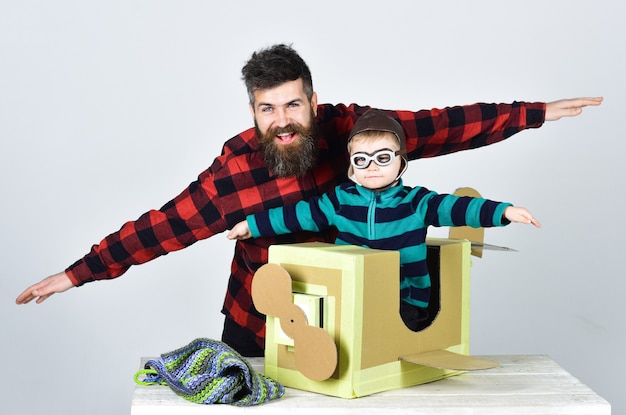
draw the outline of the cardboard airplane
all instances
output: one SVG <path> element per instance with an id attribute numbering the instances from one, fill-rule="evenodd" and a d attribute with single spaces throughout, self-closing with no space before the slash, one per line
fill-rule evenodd
<path id="1" fill-rule="evenodd" d="M 484 229 L 451 228 L 450 239 L 429 238 L 427 242 L 433 297 L 429 311 L 430 319 L 426 328 L 415 333 L 405 326 L 399 315 L 399 252 L 376 250 L 354 246 L 313 243 L 270 246 L 269 262 L 258 270 L 252 281 L 252 297 L 256 308 L 267 316 L 265 360 L 265 374 L 287 386 L 344 398 L 353 398 L 381 391 L 426 383 L 471 370 L 489 369 L 498 366 L 497 362 L 469 356 L 469 284 L 470 254 L 482 256 Z M 458 189 L 455 194 L 477 196 L 473 188 Z"/>

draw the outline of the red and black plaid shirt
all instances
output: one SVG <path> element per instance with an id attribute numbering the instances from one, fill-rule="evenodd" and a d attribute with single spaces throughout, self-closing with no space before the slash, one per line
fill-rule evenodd
<path id="1" fill-rule="evenodd" d="M 120 276 L 131 266 L 149 261 L 161 255 L 184 248 L 196 242 L 227 230 L 251 213 L 286 204 L 290 204 L 328 191 L 346 179 L 348 165 L 347 138 L 355 122 L 369 107 L 322 104 L 318 106 L 317 123 L 321 132 L 319 162 L 310 173 L 302 177 L 275 178 L 267 168 L 254 129 L 249 129 L 226 142 L 221 155 L 183 192 L 160 209 L 147 212 L 135 221 L 124 224 L 120 230 L 106 237 L 85 256 L 65 271 L 76 286 L 95 280 L 110 279 Z M 461 150 L 472 149 L 500 141 L 526 128 L 539 127 L 544 121 L 545 103 L 516 103 L 510 104 L 481 104 L 415 112 L 403 111 L 387 111 L 390 115 L 402 123 L 405 133 L 409 159 L 437 156 Z M 253 306 L 250 293 L 251 282 L 254 272 L 267 261 L 267 249 L 270 245 L 311 241 L 333 242 L 334 234 L 299 233 L 295 234 L 237 241 L 223 312 L 240 325 L 255 333 L 261 346 L 265 333 L 265 319 Z"/>

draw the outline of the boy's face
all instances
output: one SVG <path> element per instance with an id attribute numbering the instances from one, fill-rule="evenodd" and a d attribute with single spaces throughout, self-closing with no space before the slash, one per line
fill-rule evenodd
<path id="1" fill-rule="evenodd" d="M 396 156 L 384 153 L 375 154 L 382 150 L 391 150 L 394 154 L 399 148 L 399 144 L 396 136 L 391 133 L 382 133 L 379 137 L 372 139 L 360 139 L 358 135 L 353 138 L 350 144 L 350 157 L 353 162 L 352 167 L 355 181 L 366 188 L 373 189 L 379 189 L 387 186 L 393 183 L 398 177 L 402 164 L 402 160 L 401 156 Z M 356 157 L 362 162 L 355 165 L 353 156 L 358 153 L 365 153 Z M 376 163 L 377 159 L 382 165 L 389 161 L 389 157 L 393 158 L 388 165 L 382 166 Z M 368 160 L 368 156 L 374 158 L 374 160 Z M 358 168 L 364 166 L 368 166 L 364 168 Z"/>

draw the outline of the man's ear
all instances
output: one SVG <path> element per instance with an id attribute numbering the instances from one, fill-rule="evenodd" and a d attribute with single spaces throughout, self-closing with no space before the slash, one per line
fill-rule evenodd
<path id="1" fill-rule="evenodd" d="M 317 116 L 317 93 L 315 92 L 313 92 L 311 99 L 311 105 L 314 115 Z"/>
<path id="2" fill-rule="evenodd" d="M 252 118 L 254 118 L 255 117 L 255 113 L 254 108 L 252 103 L 249 103 L 249 108 Z"/>

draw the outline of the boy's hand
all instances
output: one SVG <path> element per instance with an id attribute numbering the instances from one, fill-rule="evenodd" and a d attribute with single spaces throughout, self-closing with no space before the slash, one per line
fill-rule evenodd
<path id="1" fill-rule="evenodd" d="M 246 220 L 244 220 L 235 225 L 229 232 L 227 236 L 229 240 L 236 240 L 234 239 L 240 240 L 247 239 L 252 237 Z"/>
<path id="2" fill-rule="evenodd" d="M 531 213 L 527 209 L 520 207 L 513 206 L 509 206 L 504 210 L 504 215 L 509 221 L 514 222 L 520 223 L 531 224 L 537 227 L 541 227 L 541 223 L 535 219 Z"/>

